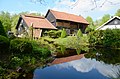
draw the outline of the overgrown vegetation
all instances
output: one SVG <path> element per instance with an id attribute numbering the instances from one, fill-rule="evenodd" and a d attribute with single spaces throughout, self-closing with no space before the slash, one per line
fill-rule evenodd
<path id="1" fill-rule="evenodd" d="M 7 36 L 3 26 L 0 20 L 0 35 L 5 36 Z"/>
<path id="2" fill-rule="evenodd" d="M 91 46 L 98 46 L 109 47 L 116 48 L 120 48 L 120 29 L 107 29 L 103 31 L 99 30 L 89 33 L 89 42 Z"/>
<path id="3" fill-rule="evenodd" d="M 43 36 L 47 36 L 51 38 L 59 38 L 61 35 L 61 30 L 52 30 L 48 31 L 45 31 Z"/>
<path id="4" fill-rule="evenodd" d="M 21 38 L 17 38 L 9 40 L 9 38 L 0 35 L 0 55 L 1 53 L 0 58 L 1 56 L 0 61 L 0 71 L 1 73 L 0 78 L 2 79 L 6 79 L 10 78 L 9 79 L 22 77 L 24 78 L 26 74 L 26 73 L 33 72 L 33 71 L 36 67 L 40 67 L 44 66 L 44 65 L 48 60 L 51 55 L 50 49 L 49 51 L 48 49 L 39 45 L 41 44 L 37 41 Z M 19 69 L 20 67 L 20 71 Z"/>
<path id="5" fill-rule="evenodd" d="M 57 44 L 61 46 L 62 46 L 62 49 L 64 48 L 63 47 L 72 49 L 75 49 L 78 55 L 79 53 L 80 55 L 80 51 L 87 51 L 88 47 L 88 44 L 87 35 L 82 35 L 81 29 L 80 31 L 79 29 L 76 36 L 68 36 L 65 38 L 59 38 L 55 40 L 55 44 Z M 63 51 L 63 50 L 60 51 L 64 52 Z"/>

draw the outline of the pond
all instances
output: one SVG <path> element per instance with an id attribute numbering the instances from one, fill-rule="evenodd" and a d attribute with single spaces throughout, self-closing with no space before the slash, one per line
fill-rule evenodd
<path id="1" fill-rule="evenodd" d="M 53 65 L 45 67 L 46 68 L 39 68 L 35 69 L 34 74 L 34 75 L 33 79 L 120 79 L 120 50 L 106 49 L 100 48 L 98 49 L 94 48 L 96 49 L 92 49 L 88 52 L 90 53 L 81 54 L 83 55 L 79 57 L 78 55 L 67 57 L 62 59 L 58 59 L 58 62 L 55 64 L 54 62 Z"/>

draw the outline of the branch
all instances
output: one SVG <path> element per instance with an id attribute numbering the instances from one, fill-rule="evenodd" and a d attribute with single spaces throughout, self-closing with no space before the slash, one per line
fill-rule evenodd
<path id="1" fill-rule="evenodd" d="M 112 1 L 106 1 L 108 2 L 112 5 L 119 5 L 120 3 L 120 2 L 116 3 L 110 2 Z"/>
<path id="2" fill-rule="evenodd" d="M 107 1 L 108 0 L 105 0 L 101 5 L 100 7 L 103 7 L 104 5 Z"/>

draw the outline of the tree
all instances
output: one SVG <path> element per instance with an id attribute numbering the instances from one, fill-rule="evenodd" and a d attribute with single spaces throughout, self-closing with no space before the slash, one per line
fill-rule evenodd
<path id="1" fill-rule="evenodd" d="M 106 14 L 102 17 L 100 25 L 104 24 L 106 22 L 110 19 L 110 15 L 108 14 Z"/>
<path id="2" fill-rule="evenodd" d="M 10 13 L 6 12 L 3 12 L 3 10 L 0 14 L 0 19 L 5 30 L 6 33 L 8 31 L 11 30 L 11 20 Z"/>
<path id="3" fill-rule="evenodd" d="M 2 24 L 0 20 L 0 35 L 5 36 L 6 36 L 6 33 Z"/>
<path id="4" fill-rule="evenodd" d="M 120 9 L 118 9 L 116 13 L 115 14 L 115 15 L 120 17 Z"/>
<path id="5" fill-rule="evenodd" d="M 95 27 L 93 19 L 89 16 L 85 19 L 87 20 L 89 24 L 85 31 L 88 32 L 94 31 L 95 29 Z"/>

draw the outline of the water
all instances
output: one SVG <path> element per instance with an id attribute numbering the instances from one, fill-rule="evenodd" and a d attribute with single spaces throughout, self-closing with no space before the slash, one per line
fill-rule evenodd
<path id="1" fill-rule="evenodd" d="M 38 68 L 34 71 L 34 78 L 32 79 L 120 79 L 120 50 L 106 49 L 91 49 L 89 53 L 85 54 L 82 58 L 75 60 L 71 61 L 58 64 L 55 64 L 51 66 L 46 67 L 42 69 Z"/>

